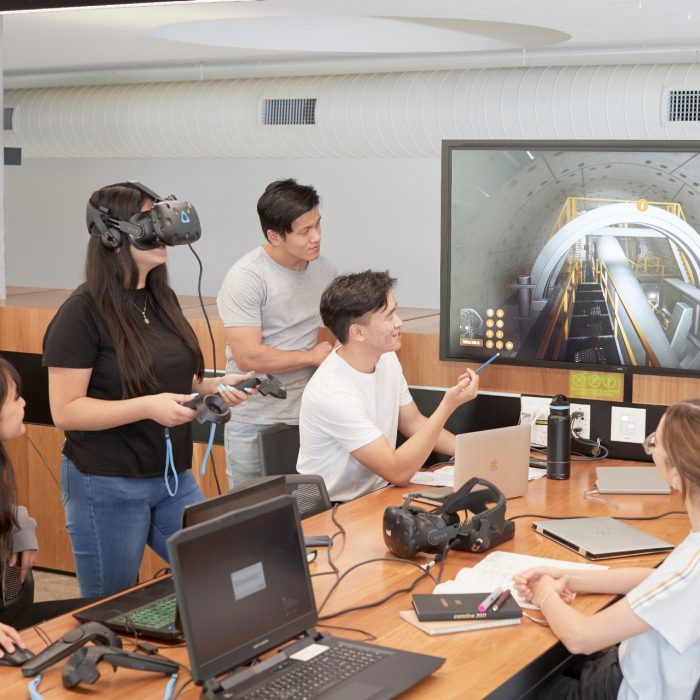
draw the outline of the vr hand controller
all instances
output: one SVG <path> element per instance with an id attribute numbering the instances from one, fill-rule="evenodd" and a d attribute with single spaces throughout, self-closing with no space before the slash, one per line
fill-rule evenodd
<path id="1" fill-rule="evenodd" d="M 73 688 L 83 681 L 93 685 L 101 676 L 96 665 L 103 660 L 111 664 L 115 672 L 118 666 L 122 667 L 171 675 L 179 670 L 178 663 L 167 659 L 149 656 L 133 652 L 128 652 L 119 647 L 103 646 L 91 646 L 78 649 L 61 670 L 64 688 Z"/>
<path id="2" fill-rule="evenodd" d="M 181 404 L 196 411 L 196 415 L 195 420 L 201 424 L 208 422 L 212 423 L 223 424 L 229 421 L 231 417 L 230 407 L 223 398 L 215 394 L 200 395 L 198 394 L 188 401 Z"/>
<path id="3" fill-rule="evenodd" d="M 286 399 L 287 395 L 286 387 L 280 383 L 279 379 L 269 374 L 264 377 L 251 377 L 241 381 L 234 385 L 233 388 L 244 391 L 249 394 L 255 389 L 262 395 L 266 396 L 268 395 L 278 399 Z"/>
<path id="4" fill-rule="evenodd" d="M 22 665 L 22 674 L 27 677 L 37 675 L 53 664 L 68 656 L 76 650 L 91 641 L 95 641 L 101 645 L 107 645 L 113 648 L 122 648 L 121 640 L 114 632 L 98 622 L 91 621 L 71 630 Z"/>
<path id="5" fill-rule="evenodd" d="M 231 417 L 230 407 L 223 398 L 216 394 L 209 394 L 205 395 L 197 395 L 182 405 L 195 410 L 197 414 L 195 418 L 200 424 L 211 423 L 223 424 L 229 421 Z M 268 375 L 264 378 L 251 377 L 239 382 L 232 387 L 221 385 L 222 390 L 234 388 L 250 394 L 256 388 L 261 395 L 269 395 L 279 399 L 285 399 L 287 394 L 286 388 L 273 375 Z"/>

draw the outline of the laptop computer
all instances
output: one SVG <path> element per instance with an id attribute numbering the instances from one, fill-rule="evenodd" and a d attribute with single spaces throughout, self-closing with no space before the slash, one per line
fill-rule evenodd
<path id="1" fill-rule="evenodd" d="M 167 543 L 194 683 L 202 685 L 208 698 L 317 697 L 327 700 L 356 700 L 394 697 L 429 675 L 444 663 L 442 658 L 341 639 L 313 629 L 318 619 L 295 500 L 289 496 L 281 496 L 175 533 Z M 260 661 L 258 657 L 285 644 L 284 648 Z"/>
<path id="2" fill-rule="evenodd" d="M 663 481 L 656 467 L 596 467 L 596 484 L 598 492 L 602 494 L 669 494 L 671 490 L 668 484 Z"/>
<path id="3" fill-rule="evenodd" d="M 507 499 L 522 496 L 527 493 L 530 452 L 530 424 L 517 425 L 456 435 L 456 445 L 454 475 L 454 490 L 458 489 L 470 478 L 477 477 L 490 481 L 502 491 Z"/>
<path id="4" fill-rule="evenodd" d="M 674 546 L 639 529 L 609 517 L 592 517 L 532 522 L 532 528 L 542 534 L 585 557 L 592 560 L 622 557 L 650 553 L 671 551 Z"/>
<path id="5" fill-rule="evenodd" d="M 81 622 L 98 621 L 114 631 L 167 641 L 182 641 L 182 632 L 178 617 L 174 586 L 171 577 L 166 577 L 76 612 L 73 616 Z M 269 476 L 257 479 L 227 493 L 186 507 L 183 513 L 182 527 L 186 528 L 219 516 L 232 510 L 248 506 L 286 493 L 285 476 Z"/>

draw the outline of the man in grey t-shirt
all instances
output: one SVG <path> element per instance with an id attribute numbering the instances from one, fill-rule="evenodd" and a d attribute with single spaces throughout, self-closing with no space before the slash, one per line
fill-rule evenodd
<path id="1" fill-rule="evenodd" d="M 313 187 L 300 185 L 293 179 L 271 182 L 258 201 L 257 209 L 266 243 L 243 256 L 228 271 L 217 297 L 218 310 L 226 331 L 227 372 L 254 371 L 258 374 L 272 373 L 287 387 L 287 398 L 283 401 L 270 396 L 255 396 L 240 406 L 225 427 L 228 483 L 231 488 L 261 474 L 257 437 L 259 430 L 276 423 L 297 424 L 302 391 L 315 369 L 332 350 L 327 341 L 318 342 L 317 337 L 321 323 L 319 305 L 323 291 L 336 275 L 335 267 L 320 255 L 321 232 L 318 194 Z"/>

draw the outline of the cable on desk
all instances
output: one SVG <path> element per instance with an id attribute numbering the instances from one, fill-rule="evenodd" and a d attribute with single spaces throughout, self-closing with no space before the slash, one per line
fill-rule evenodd
<path id="1" fill-rule="evenodd" d="M 50 646 L 52 642 L 51 638 L 39 624 L 33 626 L 34 630 L 46 647 Z"/>
<path id="2" fill-rule="evenodd" d="M 321 612 L 344 578 L 355 569 L 368 564 L 378 562 L 399 563 L 408 564 L 417 568 L 421 569 L 421 575 L 408 587 L 396 590 L 379 600 L 363 605 L 345 609 L 328 615 L 319 616 L 319 620 L 325 620 L 333 618 L 351 611 L 375 607 L 382 604 L 396 595 L 406 592 L 412 591 L 419 582 L 426 578 L 430 578 L 437 584 L 439 581 L 430 573 L 429 568 L 414 561 L 406 559 L 383 557 L 379 557 L 360 562 L 352 566 L 343 573 L 333 585 L 324 598 L 318 608 L 319 613 Z"/>
<path id="3" fill-rule="evenodd" d="M 332 547 L 337 536 L 345 536 L 346 532 L 344 528 L 337 519 L 336 512 L 340 504 L 336 503 L 333 507 L 331 514 L 331 519 L 338 529 L 337 531 L 330 536 L 331 544 L 326 549 L 328 563 L 331 568 L 331 571 L 316 572 L 310 574 L 311 577 L 315 577 L 327 575 L 334 575 L 338 578 L 340 575 L 340 571 L 333 560 L 332 553 Z"/>
<path id="4" fill-rule="evenodd" d="M 588 456 L 572 451 L 571 454 L 570 461 L 575 462 L 595 462 L 600 461 L 608 457 L 610 451 L 602 444 L 600 444 L 601 452 L 596 456 Z M 530 445 L 530 451 L 545 454 L 547 453 L 547 448 L 534 445 Z"/>
<path id="5" fill-rule="evenodd" d="M 177 700 L 181 695 L 187 686 L 193 683 L 193 679 L 189 677 L 189 679 L 185 681 L 175 693 L 172 697 L 171 700 Z"/>
<path id="6" fill-rule="evenodd" d="M 404 593 L 409 593 L 414 590 L 418 583 L 427 577 L 433 578 L 427 570 L 426 570 L 415 579 L 410 586 L 395 590 L 378 600 L 373 602 L 347 608 L 317 618 L 321 621 L 334 618 L 348 613 L 379 606 L 397 595 Z"/>
<path id="7" fill-rule="evenodd" d="M 333 630 L 340 630 L 354 632 L 359 633 L 364 635 L 364 638 L 358 641 L 374 641 L 378 638 L 371 633 L 365 630 L 357 628 L 326 624 L 328 623 L 320 623 L 316 626 L 321 627 Z"/>

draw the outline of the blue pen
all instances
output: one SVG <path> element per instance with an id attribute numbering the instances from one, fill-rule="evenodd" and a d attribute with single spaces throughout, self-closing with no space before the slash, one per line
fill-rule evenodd
<path id="1" fill-rule="evenodd" d="M 482 364 L 476 369 L 473 371 L 477 374 L 497 358 L 500 354 L 500 352 L 498 352 L 495 354 Z"/>

